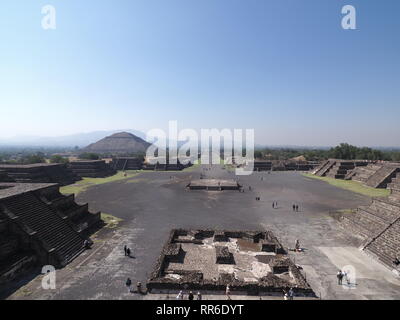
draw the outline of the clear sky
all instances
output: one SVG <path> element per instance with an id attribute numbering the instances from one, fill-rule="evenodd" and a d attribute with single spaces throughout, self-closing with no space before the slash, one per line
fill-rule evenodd
<path id="1" fill-rule="evenodd" d="M 272 145 L 334 145 L 342 142 L 373 146 L 400 146 L 400 0 L 122 0 L 2 0 L 0 6 L 0 138 L 21 135 L 54 136 L 90 131 L 129 128 L 144 131 L 154 128 L 166 128 L 169 120 L 178 120 L 179 128 L 255 128 L 256 143 Z M 357 30 L 342 30 L 341 25 L 341 8 L 347 4 L 355 6 L 357 13 Z M 52 4 L 57 12 L 57 29 L 44 31 L 41 26 L 42 6 Z"/>

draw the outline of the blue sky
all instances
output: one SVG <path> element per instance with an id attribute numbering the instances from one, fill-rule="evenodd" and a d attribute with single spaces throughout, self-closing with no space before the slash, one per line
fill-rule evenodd
<path id="1" fill-rule="evenodd" d="M 400 2 L 396 0 L 345 0 L 101 0 L 45 0 L 3 0 L 0 5 L 0 119 L 0 138 L 21 135 L 56 136 L 88 131 L 128 128 L 144 131 L 154 128 L 166 128 L 169 120 L 178 120 L 179 128 L 255 128 L 256 143 L 272 145 L 333 145 L 343 142 L 373 146 L 400 146 L 400 43 Z M 356 7 L 357 13 L 357 30 L 342 30 L 341 25 L 341 8 L 348 3 Z M 45 31 L 41 27 L 41 7 L 47 4 L 54 5 L 57 13 L 57 29 Z"/>

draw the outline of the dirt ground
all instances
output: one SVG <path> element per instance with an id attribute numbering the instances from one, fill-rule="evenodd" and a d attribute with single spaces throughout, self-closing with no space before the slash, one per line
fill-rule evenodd
<path id="1" fill-rule="evenodd" d="M 78 195 L 77 202 L 88 202 L 91 210 L 105 212 L 123 220 L 116 229 L 102 229 L 96 237 L 93 248 L 84 253 L 64 269 L 57 271 L 57 288 L 53 290 L 42 290 L 40 275 L 33 279 L 27 278 L 16 285 L 8 299 L 161 299 L 166 297 L 153 295 L 145 296 L 129 293 L 125 285 L 128 276 L 134 283 L 141 281 L 144 285 L 172 228 L 194 229 L 201 228 L 224 229 L 271 230 L 285 247 L 293 248 L 297 238 L 304 249 L 304 253 L 291 253 L 292 259 L 303 268 L 308 281 L 317 295 L 324 299 L 400 299 L 400 280 L 388 270 L 357 249 L 361 240 L 344 231 L 331 216 L 330 211 L 357 207 L 370 201 L 367 197 L 334 187 L 324 182 L 304 177 L 300 173 L 292 172 L 255 173 L 239 177 L 239 182 L 245 187 L 245 192 L 231 191 L 189 191 L 184 187 L 193 179 L 199 179 L 201 172 L 207 178 L 236 179 L 235 174 L 218 166 L 206 171 L 200 166 L 191 172 L 144 172 L 132 178 L 92 187 Z M 353 266 L 357 276 L 351 286 L 338 286 L 336 276 L 338 268 Z M 124 257 L 123 245 L 131 247 L 133 257 Z M 293 203 L 299 205 L 299 212 L 292 212 Z M 204 299 L 216 299 L 213 295 L 203 295 Z M 272 202 L 278 202 L 278 208 L 272 208 Z M 257 202 L 256 197 L 262 198 Z"/>

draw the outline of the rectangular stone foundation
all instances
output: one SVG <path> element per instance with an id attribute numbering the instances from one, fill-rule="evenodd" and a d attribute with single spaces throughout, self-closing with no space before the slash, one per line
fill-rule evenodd
<path id="1" fill-rule="evenodd" d="M 232 294 L 267 295 L 281 295 L 283 291 L 292 288 L 298 296 L 315 297 L 314 293 L 297 267 L 288 257 L 285 250 L 271 231 L 242 231 L 188 230 L 178 229 L 172 231 L 161 253 L 154 269 L 147 283 L 147 287 L 150 293 L 169 293 L 182 290 L 194 290 L 204 292 L 213 292 L 213 294 L 224 294 L 227 285 L 229 285 Z M 264 241 L 274 245 L 273 253 L 262 251 Z M 176 256 L 178 246 L 183 251 L 180 255 L 183 259 L 177 262 Z"/>

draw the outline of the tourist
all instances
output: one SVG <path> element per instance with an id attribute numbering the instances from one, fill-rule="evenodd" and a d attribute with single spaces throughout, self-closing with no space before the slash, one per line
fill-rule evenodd
<path id="1" fill-rule="evenodd" d="M 226 292 L 225 292 L 228 298 L 228 300 L 232 299 L 230 297 L 230 288 L 228 284 L 226 287 Z"/>
<path id="2" fill-rule="evenodd" d="M 296 207 L 296 206 L 297 205 L 293 204 L 293 211 L 295 211 Z"/>
<path id="3" fill-rule="evenodd" d="M 131 293 L 131 288 L 132 282 L 130 278 L 128 278 L 126 282 L 126 285 L 128 289 L 128 292 Z"/>
<path id="4" fill-rule="evenodd" d="M 142 286 L 141 282 L 137 282 L 137 291 L 140 295 L 142 292 Z"/>
<path id="5" fill-rule="evenodd" d="M 182 289 L 178 294 L 176 298 L 178 300 L 183 300 L 183 294 Z"/>
<path id="6" fill-rule="evenodd" d="M 193 291 L 190 291 L 188 296 L 188 300 L 194 300 L 194 296 L 192 292 Z"/>
<path id="7" fill-rule="evenodd" d="M 202 300 L 202 296 L 200 292 L 198 292 L 197 295 L 197 300 Z"/>
<path id="8" fill-rule="evenodd" d="M 344 271 L 344 275 L 347 285 L 350 286 L 351 284 L 351 280 L 349 274 L 349 272 Z"/>
<path id="9" fill-rule="evenodd" d="M 289 300 L 293 300 L 294 294 L 293 288 L 290 288 L 289 293 Z"/>
<path id="10" fill-rule="evenodd" d="M 126 257 L 127 255 L 127 247 L 125 244 L 124 249 L 124 253 Z"/>
<path id="11" fill-rule="evenodd" d="M 395 266 L 396 264 L 396 266 L 400 265 L 400 260 L 398 256 L 397 255 L 394 261 L 393 262 Z"/>
<path id="12" fill-rule="evenodd" d="M 275 208 L 275 202 L 272 203 L 272 208 Z"/>
<path id="13" fill-rule="evenodd" d="M 88 240 L 84 240 L 83 245 L 84 248 L 87 249 L 89 248 L 89 241 Z"/>
<path id="14" fill-rule="evenodd" d="M 295 251 L 297 251 L 297 252 L 301 251 L 300 244 L 300 243 L 298 239 L 296 239 L 295 244 Z"/>
<path id="15" fill-rule="evenodd" d="M 348 281 L 348 277 L 347 279 L 348 276 L 346 271 L 343 271 L 342 274 L 342 280 L 344 278 L 347 283 Z"/>
<path id="16" fill-rule="evenodd" d="M 339 270 L 337 274 L 338 284 L 338 285 L 342 285 L 343 274 L 341 270 Z"/>
<path id="17" fill-rule="evenodd" d="M 127 248 L 126 252 L 127 256 L 131 257 L 130 256 L 131 252 L 130 248 Z"/>
<path id="18" fill-rule="evenodd" d="M 296 205 L 296 209 L 297 213 L 299 211 L 299 207 L 300 206 Z"/>

